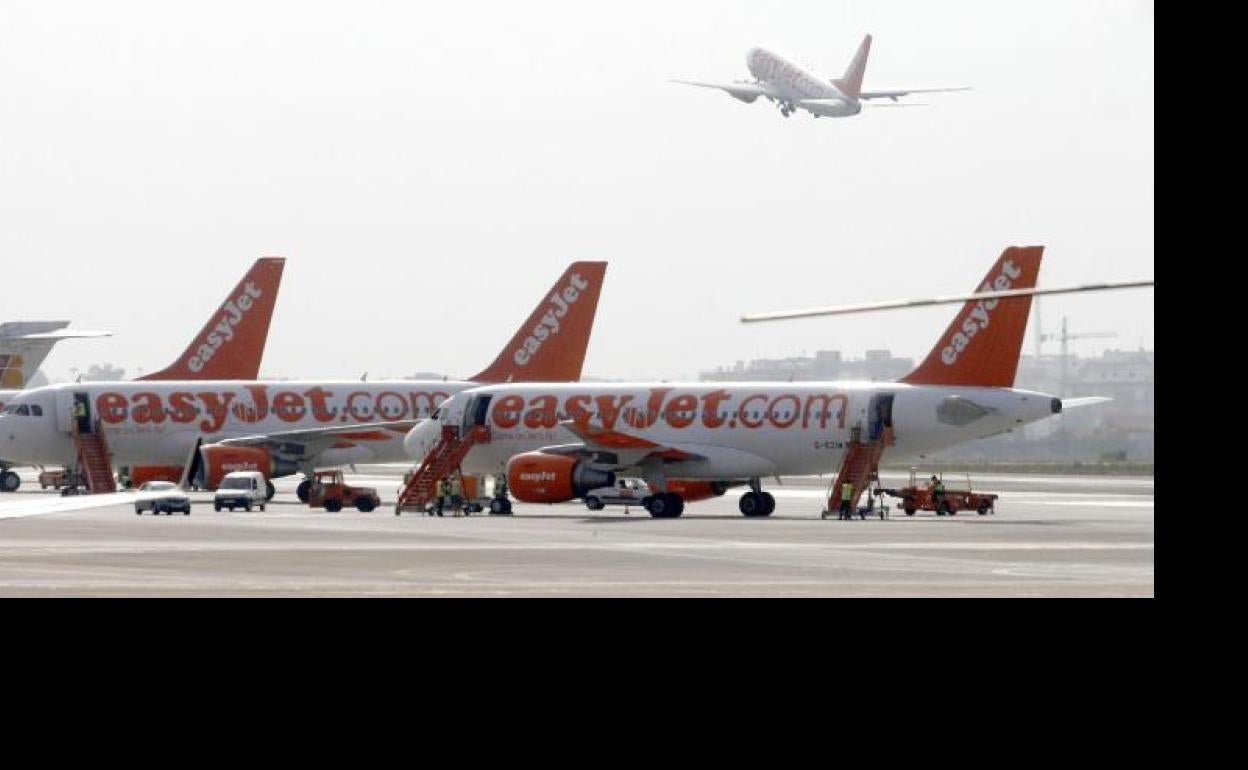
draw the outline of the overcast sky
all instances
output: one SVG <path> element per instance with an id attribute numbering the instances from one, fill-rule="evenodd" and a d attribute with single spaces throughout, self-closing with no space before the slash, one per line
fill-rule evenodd
<path id="1" fill-rule="evenodd" d="M 923 357 L 956 311 L 953 307 L 743 326 L 742 312 L 972 290 L 1005 245 L 1044 244 L 1043 285 L 1152 277 L 1154 253 L 1154 4 L 1135 0 L 1044 2 L 627 2 L 23 2 L 0 2 L 0 320 L 66 319 L 116 337 L 62 342 L 43 367 L 54 379 L 101 360 L 147 372 L 170 363 L 256 256 L 289 257 L 262 373 L 306 377 L 403 376 L 419 370 L 469 375 L 488 363 L 569 260 L 610 261 L 585 374 L 604 377 L 681 378 L 732 361 L 840 349 L 856 357 L 872 347 Z M 850 119 L 782 118 L 773 106 L 667 82 L 669 78 L 732 80 L 747 77 L 745 50 L 764 44 L 830 77 L 840 76 L 864 33 L 876 36 L 864 79 L 866 88 L 972 85 L 974 91 L 912 98 L 930 107 L 872 110 Z M 1073 343 L 1079 353 L 1153 345 L 1153 291 L 1044 299 L 1046 332 L 1068 315 L 1072 331 L 1114 331 L 1118 338 Z"/>

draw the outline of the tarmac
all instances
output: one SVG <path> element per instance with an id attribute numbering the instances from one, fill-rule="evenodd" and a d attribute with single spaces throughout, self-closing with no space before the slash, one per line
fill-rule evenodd
<path id="1" fill-rule="evenodd" d="M 347 482 L 377 487 L 384 506 L 366 515 L 350 509 L 334 514 L 300 505 L 292 493 L 298 478 L 278 479 L 278 494 L 264 512 L 213 512 L 210 493 L 194 493 L 191 516 L 135 516 L 131 493 L 62 499 L 55 491 L 40 491 L 33 472 L 19 471 L 24 483 L 18 492 L 0 495 L 0 596 L 247 597 L 251 596 L 598 597 L 1149 597 L 1154 595 L 1154 486 L 1152 477 L 974 475 L 974 489 L 1002 494 L 995 514 L 941 517 L 921 512 L 910 518 L 893 505 L 886 519 L 822 520 L 830 478 L 787 479 L 763 484 L 778 500 L 774 515 L 750 520 L 737 512 L 738 488 L 719 498 L 689 504 L 680 519 L 654 520 L 641 508 L 588 511 L 582 504 L 540 505 L 516 504 L 513 516 L 430 517 L 414 513 L 393 514 L 403 466 L 360 466 Z M 903 477 L 885 473 L 883 486 L 901 486 Z M 955 474 L 945 475 L 949 488 L 961 486 Z"/>

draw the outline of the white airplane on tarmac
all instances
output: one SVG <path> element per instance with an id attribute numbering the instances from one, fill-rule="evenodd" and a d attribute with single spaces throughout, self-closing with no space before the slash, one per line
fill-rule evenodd
<path id="1" fill-rule="evenodd" d="M 0 409 L 26 386 L 57 342 L 64 339 L 101 337 L 110 336 L 112 332 L 72 330 L 65 328 L 71 323 L 67 321 L 46 321 L 42 322 L 12 322 L 0 323 Z M 20 487 L 20 479 L 17 474 L 11 471 L 12 464 L 0 458 L 0 492 L 12 492 Z"/>
<path id="2" fill-rule="evenodd" d="M 165 369 L 137 378 L 137 381 L 215 379 L 253 379 L 257 376 L 285 262 L 283 257 L 265 257 L 257 260 L 175 362 Z M 111 332 L 80 332 L 62 329 L 68 321 L 0 325 L 0 372 L 8 383 L 25 383 L 57 339 L 108 336 Z M 13 492 L 20 487 L 20 477 L 9 469 L 20 462 L 0 459 L 0 491 Z M 0 414 L 7 410 L 6 404 L 24 391 L 0 391 Z M 12 411 L 19 416 L 31 416 L 33 407 L 20 408 L 15 406 Z M 22 367 L 20 380 L 7 374 L 18 365 Z"/>
<path id="3" fill-rule="evenodd" d="M 410 456 L 420 460 L 455 434 L 479 436 L 460 462 L 464 474 L 497 474 L 496 488 L 504 492 L 491 503 L 492 513 L 510 512 L 507 493 L 524 502 L 556 503 L 583 497 L 589 489 L 613 485 L 616 474 L 643 476 L 656 492 L 643 502 L 653 517 L 679 517 L 687 501 L 723 494 L 728 486 L 749 484 L 738 506 L 746 516 L 766 516 L 774 510 L 774 497 L 760 488 L 763 477 L 835 473 L 855 436 L 884 441 L 889 460 L 913 458 L 966 441 L 1008 431 L 1062 412 L 1062 399 L 1013 387 L 1031 300 L 1025 296 L 968 301 L 921 365 L 898 382 L 564 384 L 560 385 L 495 385 L 462 391 L 409 433 L 405 441 Z M 1006 249 L 979 286 L 998 291 L 1036 286 L 1043 247 L 1013 247 Z"/>
<path id="4" fill-rule="evenodd" d="M 859 114 L 865 101 L 876 99 L 890 99 L 895 103 L 899 98 L 916 93 L 930 93 L 969 90 L 969 87 L 882 90 L 862 90 L 863 78 L 872 40 L 871 35 L 866 35 L 845 72 L 841 78 L 825 79 L 782 56 L 763 47 L 751 48 L 746 55 L 746 65 L 756 80 L 721 83 L 675 80 L 683 84 L 720 89 L 742 102 L 752 103 L 761 96 L 778 105 L 781 113 L 786 118 L 800 108 L 817 117 L 847 117 Z M 911 104 L 872 105 L 873 106 L 919 106 Z"/>
<path id="5" fill-rule="evenodd" d="M 215 488 L 225 473 L 241 470 L 260 470 L 268 479 L 302 472 L 309 477 L 316 468 L 406 460 L 403 442 L 406 433 L 450 395 L 483 383 L 576 381 L 580 376 L 606 268 L 606 262 L 578 262 L 571 264 L 488 368 L 466 381 L 196 381 L 75 383 L 44 387 L 21 394 L 0 413 L 0 455 L 31 463 L 75 463 L 74 414 L 78 404 L 84 405 L 104 435 L 113 464 L 156 467 L 184 483 L 195 482 L 200 488 Z M 299 486 L 300 500 L 306 500 L 309 479 Z M 143 478 L 159 478 L 160 474 L 150 471 Z M 131 477 L 139 481 L 138 467 Z"/>

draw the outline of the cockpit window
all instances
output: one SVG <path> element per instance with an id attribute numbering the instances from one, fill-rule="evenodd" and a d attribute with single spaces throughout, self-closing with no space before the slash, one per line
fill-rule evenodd
<path id="1" fill-rule="evenodd" d="M 28 406 L 24 404 L 18 406 L 15 412 L 17 415 L 24 416 L 29 416 L 30 412 Z"/>
<path id="2" fill-rule="evenodd" d="M 37 417 L 43 417 L 43 412 L 42 407 L 38 405 L 31 405 L 30 407 L 31 415 Z"/>

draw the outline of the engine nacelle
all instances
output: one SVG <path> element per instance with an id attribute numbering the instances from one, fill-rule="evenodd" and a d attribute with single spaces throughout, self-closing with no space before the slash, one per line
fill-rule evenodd
<path id="1" fill-rule="evenodd" d="M 615 473 L 588 467 L 576 457 L 547 454 L 539 452 L 529 452 L 512 457 L 507 466 L 507 481 L 511 494 L 520 501 L 534 503 L 552 503 L 569 501 L 583 496 L 595 488 L 615 485 Z"/>
<path id="2" fill-rule="evenodd" d="M 752 103 L 756 101 L 758 97 L 758 94 L 749 94 L 729 93 L 734 98 L 746 103 Z"/>
<path id="3" fill-rule="evenodd" d="M 679 479 L 667 479 L 667 489 L 669 493 L 679 494 L 685 502 L 694 502 L 724 495 L 728 486 L 725 482 Z"/>
<path id="4" fill-rule="evenodd" d="M 200 448 L 193 477 L 197 486 L 202 489 L 216 489 L 226 474 L 236 471 L 258 471 L 264 474 L 267 479 L 290 475 L 298 471 L 298 466 L 293 462 L 275 458 L 267 449 L 249 447 L 205 446 Z"/>

